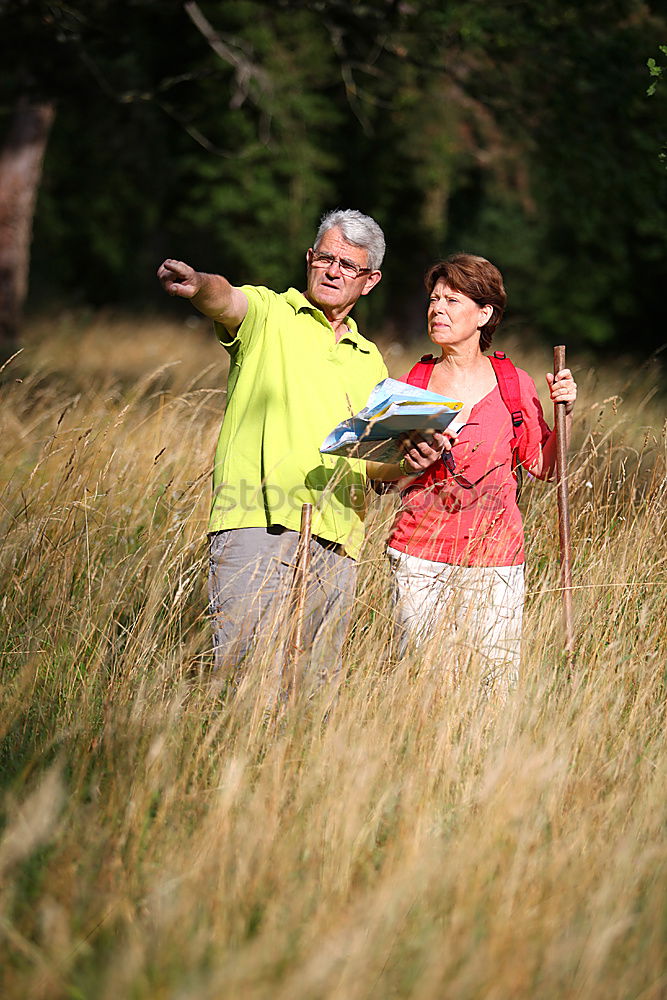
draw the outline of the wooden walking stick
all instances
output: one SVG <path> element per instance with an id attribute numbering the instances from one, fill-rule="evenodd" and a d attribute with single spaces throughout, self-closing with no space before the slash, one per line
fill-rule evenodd
<path id="1" fill-rule="evenodd" d="M 302 506 L 299 539 L 297 547 L 291 594 L 292 627 L 288 652 L 288 680 L 287 687 L 288 693 L 295 693 L 298 686 L 299 660 L 302 652 L 303 634 L 303 626 L 310 560 L 310 544 L 312 532 L 312 513 L 313 505 L 305 502 Z"/>
<path id="2" fill-rule="evenodd" d="M 564 649 L 568 674 L 572 669 L 574 657 L 574 634 L 572 608 L 571 543 L 569 510 L 566 423 L 566 403 L 554 403 L 554 411 L 557 451 L 556 455 L 557 473 L 557 487 L 562 597 L 564 633 L 565 638 Z M 558 374 L 565 366 L 565 346 L 554 346 L 554 375 Z"/>

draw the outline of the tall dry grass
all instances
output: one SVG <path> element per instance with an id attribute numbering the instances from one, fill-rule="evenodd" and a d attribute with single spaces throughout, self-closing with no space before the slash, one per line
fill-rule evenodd
<path id="1" fill-rule="evenodd" d="M 659 998 L 667 995 L 665 666 L 667 606 L 664 418 L 656 370 L 627 363 L 605 370 L 575 358 L 581 390 L 572 458 L 571 488 L 578 657 L 571 679 L 563 673 L 554 487 L 529 484 L 524 501 L 531 568 L 521 684 L 503 708 L 484 699 L 474 677 L 452 686 L 442 665 L 419 656 L 392 664 L 387 654 L 389 607 L 381 547 L 390 511 L 385 500 L 372 509 L 344 681 L 269 719 L 259 708 L 254 664 L 237 691 L 211 691 L 209 641 L 205 614 L 205 533 L 211 459 L 224 399 L 224 357 L 204 329 L 73 317 L 32 327 L 23 352 L 4 373 L 0 419 L 2 611 L 0 921 L 3 998 L 141 1000 L 448 998 Z M 549 353 L 514 343 L 510 354 L 540 379 Z M 397 375 L 410 361 L 397 345 L 386 344 L 391 369 Z"/>

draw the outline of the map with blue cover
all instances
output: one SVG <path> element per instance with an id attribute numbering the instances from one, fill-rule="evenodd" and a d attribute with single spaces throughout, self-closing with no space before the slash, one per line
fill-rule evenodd
<path id="1" fill-rule="evenodd" d="M 417 432 L 424 435 L 446 429 L 462 408 L 463 403 L 391 378 L 383 380 L 374 387 L 364 408 L 358 413 L 338 424 L 327 436 L 319 450 L 324 454 L 340 455 L 367 459 L 379 462 L 393 463 L 399 461 L 403 453 L 398 440 L 402 434 Z"/>

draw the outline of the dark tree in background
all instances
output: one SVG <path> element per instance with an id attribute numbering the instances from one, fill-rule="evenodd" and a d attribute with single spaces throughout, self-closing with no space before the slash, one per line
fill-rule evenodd
<path id="1" fill-rule="evenodd" d="M 358 312 L 367 329 L 391 328 L 405 340 L 422 332 L 422 272 L 434 257 L 461 248 L 486 255 L 500 265 L 508 281 L 512 319 L 553 340 L 605 349 L 658 347 L 664 337 L 655 322 L 667 261 L 666 176 L 659 159 L 667 101 L 667 87 L 647 98 L 647 60 L 667 36 L 667 21 L 657 0 L 585 0 L 570 6 L 551 0 L 441 2 L 437 0 L 203 0 L 169 4 L 155 0 L 18 0 L 0 5 L 0 43 L 5 71 L 0 82 L 0 124 L 5 130 L 22 106 L 56 108 L 35 214 L 30 300 L 32 308 L 67 304 L 165 307 L 153 275 L 162 256 L 181 256 L 203 269 L 220 270 L 233 279 L 283 287 L 303 281 L 303 255 L 322 212 L 336 205 L 356 206 L 378 218 L 389 237 L 384 281 Z M 27 240 L 13 242 L 0 227 L 0 261 L 27 255 Z M 17 325 L 3 297 L 5 337 Z M 0 176 L 0 206 L 16 201 Z"/>
<path id="2" fill-rule="evenodd" d="M 55 111 L 54 103 L 47 101 L 36 103 L 22 96 L 17 102 L 0 156 L 0 345 L 13 345 L 19 331 L 22 307 L 27 293 L 32 226 L 36 197 L 41 176 L 43 159 Z"/>

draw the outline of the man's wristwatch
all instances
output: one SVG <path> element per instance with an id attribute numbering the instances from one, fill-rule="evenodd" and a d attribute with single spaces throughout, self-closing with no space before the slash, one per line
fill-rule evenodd
<path id="1" fill-rule="evenodd" d="M 415 474 L 414 470 L 412 468 L 408 463 L 407 456 L 403 456 L 399 463 L 399 470 L 402 476 L 411 476 Z"/>

